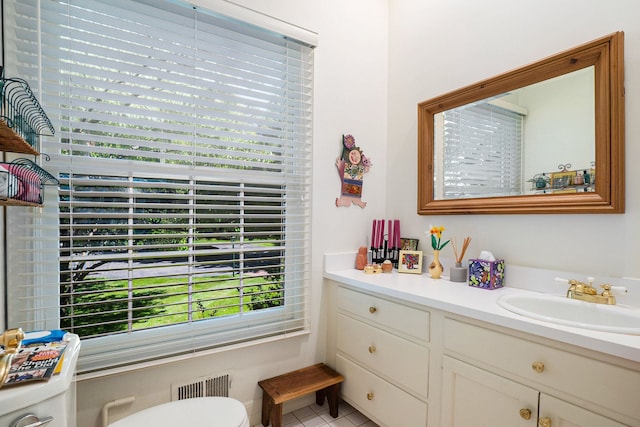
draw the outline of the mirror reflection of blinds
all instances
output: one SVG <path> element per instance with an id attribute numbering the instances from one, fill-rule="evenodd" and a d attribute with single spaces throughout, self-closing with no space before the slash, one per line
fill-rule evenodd
<path id="1" fill-rule="evenodd" d="M 443 112 L 441 148 L 443 157 L 443 166 L 440 184 L 436 183 L 442 193 L 439 198 L 450 199 L 476 197 L 489 197 L 499 195 L 516 195 L 521 193 L 523 116 L 518 113 L 483 103 Z"/>

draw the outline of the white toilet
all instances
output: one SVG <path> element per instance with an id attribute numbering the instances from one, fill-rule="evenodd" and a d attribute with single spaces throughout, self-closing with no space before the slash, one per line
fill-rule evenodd
<path id="1" fill-rule="evenodd" d="M 249 427 L 249 421 L 246 410 L 243 404 L 235 399 L 224 397 L 200 397 L 169 402 L 146 409 L 110 424 L 109 427 L 136 427 L 145 426 L 164 427 L 185 426 L 230 427 Z"/>

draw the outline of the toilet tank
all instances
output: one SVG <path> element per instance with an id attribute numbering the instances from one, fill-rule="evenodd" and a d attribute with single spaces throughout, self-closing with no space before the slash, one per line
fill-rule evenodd
<path id="1" fill-rule="evenodd" d="M 65 338 L 70 341 L 64 353 L 62 369 L 60 373 L 52 377 L 47 381 L 36 381 L 26 384 L 0 388 L 0 426 L 8 427 L 28 414 L 34 414 L 40 421 L 52 416 L 52 420 L 45 427 L 76 427 L 76 403 L 74 376 L 80 349 L 80 338 L 74 334 L 67 334 Z"/>

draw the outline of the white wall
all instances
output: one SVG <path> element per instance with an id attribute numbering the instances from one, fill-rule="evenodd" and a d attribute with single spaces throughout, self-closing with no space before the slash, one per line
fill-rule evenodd
<path id="1" fill-rule="evenodd" d="M 231 395 L 244 402 L 254 401 L 252 425 L 259 422 L 261 396 L 257 384 L 258 380 L 325 360 L 325 302 L 322 283 L 322 254 L 326 251 L 350 251 L 365 243 L 367 230 L 375 216 L 382 219 L 385 205 L 387 92 L 387 0 L 333 0 L 313 1 L 285 0 L 237 0 L 240 4 L 319 33 L 319 45 L 315 52 L 314 159 L 313 208 L 313 255 L 311 293 L 311 332 L 309 336 L 220 353 L 211 356 L 194 358 L 188 361 L 105 378 L 80 381 L 77 387 L 78 427 L 100 426 L 100 411 L 104 403 L 135 394 L 136 400 L 132 406 L 111 410 L 114 418 L 168 400 L 172 381 L 232 370 Z M 358 144 L 373 163 L 371 171 L 365 175 L 363 199 L 369 203 L 365 209 L 354 206 L 347 208 L 335 207 L 335 198 L 339 196 L 340 182 L 334 162 L 341 152 L 342 133 L 353 133 Z M 205 7 L 216 0 L 199 0 L 194 3 Z M 308 404 L 311 400 L 293 404 Z"/>
<path id="2" fill-rule="evenodd" d="M 391 0 L 389 27 L 389 127 L 387 215 L 401 218 L 404 229 L 421 238 L 421 249 L 429 250 L 424 233 L 432 223 L 446 226 L 445 237 L 457 236 L 459 242 L 465 235 L 473 236 L 469 255 L 477 255 L 481 249 L 487 249 L 506 260 L 508 284 L 508 265 L 513 264 L 573 272 L 596 276 L 600 275 L 640 277 L 640 192 L 636 184 L 640 181 L 640 168 L 635 167 L 640 157 L 640 122 L 634 119 L 640 112 L 640 28 L 636 20 L 640 13 L 640 3 L 635 0 L 617 0 L 609 2 L 594 0 L 540 0 L 533 2 L 514 2 L 510 0 L 451 0 L 447 1 Z M 417 167 L 415 161 L 417 126 L 417 103 L 458 88 L 524 65 L 619 30 L 625 31 L 626 110 L 626 213 L 618 215 L 534 215 L 416 216 Z"/>

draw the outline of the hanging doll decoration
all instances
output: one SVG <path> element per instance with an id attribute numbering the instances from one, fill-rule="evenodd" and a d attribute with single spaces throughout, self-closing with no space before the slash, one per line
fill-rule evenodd
<path id="1" fill-rule="evenodd" d="M 342 140 L 342 154 L 336 161 L 336 165 L 341 181 L 341 195 L 335 202 L 337 207 L 347 207 L 353 204 L 364 208 L 367 203 L 361 200 L 364 174 L 367 173 L 372 165 L 369 160 L 355 143 L 355 138 L 351 135 L 343 135 Z"/>

